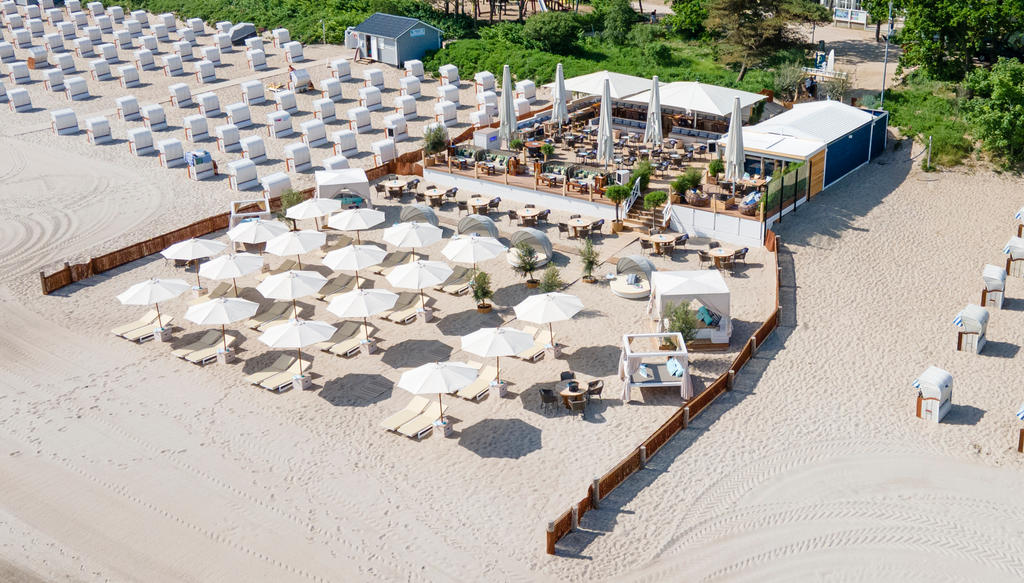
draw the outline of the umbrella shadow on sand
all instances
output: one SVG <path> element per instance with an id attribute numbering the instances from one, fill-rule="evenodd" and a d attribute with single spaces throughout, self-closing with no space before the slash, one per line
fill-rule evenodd
<path id="1" fill-rule="evenodd" d="M 323 388 L 318 395 L 333 406 L 351 406 L 362 407 L 371 405 L 390 398 L 394 382 L 379 374 L 359 374 L 353 373 L 324 383 Z"/>
<path id="2" fill-rule="evenodd" d="M 596 377 L 603 377 L 616 374 L 618 370 L 618 360 L 622 350 L 618 347 L 613 345 L 605 345 L 603 346 L 590 346 L 582 347 L 570 354 L 566 354 L 565 358 L 569 365 L 569 369 L 573 371 Z"/>
<path id="3" fill-rule="evenodd" d="M 462 430 L 459 440 L 459 445 L 483 458 L 493 458 L 518 459 L 541 449 L 541 430 L 536 427 L 518 419 L 485 419 Z"/>
<path id="4" fill-rule="evenodd" d="M 448 314 L 437 322 L 437 327 L 440 332 L 447 336 L 461 336 L 469 334 L 486 327 L 497 327 L 501 325 L 503 321 L 500 315 L 493 311 L 486 314 L 480 314 L 474 309 Z"/>
<path id="5" fill-rule="evenodd" d="M 381 359 L 384 364 L 394 368 L 414 367 L 429 363 L 446 361 L 450 358 L 453 348 L 437 340 L 419 340 L 414 339 L 401 342 L 390 347 L 385 351 Z"/>
<path id="6" fill-rule="evenodd" d="M 512 306 L 518 304 L 526 298 L 536 294 L 538 290 L 532 290 L 528 288 L 522 283 L 517 283 L 495 290 L 492 300 L 495 305 Z M 534 273 L 535 277 L 539 276 L 539 273 Z"/>

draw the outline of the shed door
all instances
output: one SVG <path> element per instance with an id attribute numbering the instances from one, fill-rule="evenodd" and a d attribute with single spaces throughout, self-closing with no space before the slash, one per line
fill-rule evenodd
<path id="1" fill-rule="evenodd" d="M 398 65 L 397 44 L 395 39 L 391 39 L 379 38 L 378 46 L 379 54 L 377 58 L 379 61 L 397 66 Z"/>

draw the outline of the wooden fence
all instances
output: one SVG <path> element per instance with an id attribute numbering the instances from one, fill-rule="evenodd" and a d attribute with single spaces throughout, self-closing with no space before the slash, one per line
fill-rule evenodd
<path id="1" fill-rule="evenodd" d="M 40 276 L 42 294 L 47 295 L 66 286 L 161 251 L 172 244 L 192 238 L 204 236 L 228 228 L 230 213 L 222 213 L 191 224 L 187 226 L 88 260 L 83 263 L 72 264 L 65 262 L 63 268 L 49 275 L 41 271 Z M 416 150 L 402 155 L 391 161 L 379 166 L 365 170 L 368 180 L 372 182 L 393 174 L 422 175 L 422 150 Z M 270 201 L 270 212 L 280 211 L 280 197 L 272 197 Z M 313 188 L 300 191 L 307 198 L 313 195 Z"/>
<path id="2" fill-rule="evenodd" d="M 631 475 L 644 467 L 647 461 L 680 431 L 687 428 L 690 421 L 710 406 L 718 396 L 732 389 L 735 376 L 753 356 L 757 349 L 778 326 L 780 302 L 781 270 L 778 266 L 778 241 L 773 231 L 768 231 L 765 242 L 765 248 L 776 257 L 775 308 L 770 316 L 747 341 L 734 359 L 728 371 L 720 376 L 707 387 L 681 407 L 651 435 L 607 473 L 597 479 L 588 487 L 587 496 L 553 521 L 548 523 L 546 533 L 546 553 L 555 555 L 557 542 L 575 528 L 586 512 L 593 508 Z"/>

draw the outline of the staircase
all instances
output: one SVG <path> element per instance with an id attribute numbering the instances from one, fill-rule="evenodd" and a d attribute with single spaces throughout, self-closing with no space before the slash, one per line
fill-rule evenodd
<path id="1" fill-rule="evenodd" d="M 651 210 L 644 209 L 642 197 L 636 201 L 633 205 L 626 213 L 623 223 L 627 226 L 634 230 L 642 230 L 646 231 L 652 227 L 662 227 L 663 205 Z"/>

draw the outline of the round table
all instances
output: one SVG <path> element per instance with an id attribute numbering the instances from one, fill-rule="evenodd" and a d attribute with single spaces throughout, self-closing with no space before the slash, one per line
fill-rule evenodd
<path id="1" fill-rule="evenodd" d="M 567 220 L 567 224 L 573 231 L 573 235 L 578 237 L 578 229 L 590 226 L 593 222 L 582 218 L 576 218 Z"/>
<path id="2" fill-rule="evenodd" d="M 394 179 L 396 180 L 388 180 L 383 183 L 387 192 L 390 193 L 397 190 L 399 195 L 404 190 L 407 185 L 407 181 L 405 181 Z"/>
<path id="3" fill-rule="evenodd" d="M 525 208 L 520 211 L 518 211 L 518 215 L 524 218 L 536 218 L 542 211 L 542 209 L 534 207 L 535 208 Z"/>
<path id="4" fill-rule="evenodd" d="M 659 254 L 662 252 L 660 245 L 674 242 L 679 236 L 675 234 L 660 233 L 658 234 L 649 236 L 648 240 L 654 244 L 655 252 Z"/>
<path id="5" fill-rule="evenodd" d="M 584 396 L 586 393 L 586 389 L 580 384 L 578 384 L 576 390 L 572 390 L 568 385 L 568 383 L 563 383 L 564 387 L 559 393 L 562 398 L 564 407 L 568 409 L 571 408 L 569 404 L 569 400 Z"/>
<path id="6" fill-rule="evenodd" d="M 432 206 L 440 207 L 443 202 L 445 191 L 439 189 L 435 187 L 429 187 L 424 191 L 424 195 Z"/>
<path id="7" fill-rule="evenodd" d="M 719 247 L 709 251 L 709 255 L 713 258 L 716 268 L 720 268 L 722 259 L 724 259 L 733 256 L 736 251 L 720 247 Z"/>
<path id="8" fill-rule="evenodd" d="M 491 200 L 486 198 L 480 197 L 469 198 L 468 203 L 472 210 L 474 214 L 486 214 L 487 210 L 487 206 Z"/>

